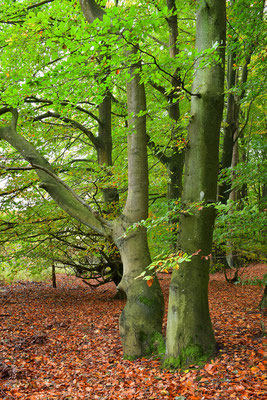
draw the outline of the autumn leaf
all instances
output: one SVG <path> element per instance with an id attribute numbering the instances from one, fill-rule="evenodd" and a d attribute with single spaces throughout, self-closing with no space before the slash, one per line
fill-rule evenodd
<path id="1" fill-rule="evenodd" d="M 148 286 L 151 287 L 153 283 L 154 279 L 152 278 L 146 281 Z"/>
<path id="2" fill-rule="evenodd" d="M 217 368 L 217 365 L 215 364 L 206 364 L 204 367 L 205 371 L 209 373 L 207 374 L 213 375 Z"/>
<path id="3" fill-rule="evenodd" d="M 115 286 L 111 284 L 93 291 L 76 278 L 61 274 L 57 276 L 58 288 L 54 289 L 47 283 L 40 285 L 28 282 L 27 286 L 17 283 L 4 287 L 5 293 L 0 293 L 1 311 L 0 315 L 1 325 L 0 397 L 37 400 L 56 399 L 96 399 L 104 398 L 108 400 L 129 399 L 147 400 L 184 399 L 188 400 L 236 399 L 254 398 L 258 400 L 265 400 L 264 359 L 264 337 L 253 338 L 259 331 L 259 321 L 262 317 L 257 308 L 262 292 L 260 287 L 225 285 L 223 274 L 212 274 L 209 285 L 211 310 L 211 316 L 216 329 L 215 334 L 220 347 L 220 356 L 197 369 L 192 365 L 185 370 L 171 371 L 162 370 L 160 359 L 140 359 L 133 361 L 123 360 L 122 352 L 117 320 L 124 305 L 121 301 L 111 300 L 115 293 Z M 159 279 L 166 301 L 171 276 L 162 272 Z M 265 267 L 254 266 L 249 268 L 250 274 L 262 274 Z M 6 293 L 10 293 L 12 301 L 5 303 Z M 28 346 L 25 351 L 19 343 L 25 343 L 26 338 Z M 45 337 L 46 341 L 37 341 L 36 337 Z M 154 278 L 149 278 L 148 285 L 152 284 Z"/>

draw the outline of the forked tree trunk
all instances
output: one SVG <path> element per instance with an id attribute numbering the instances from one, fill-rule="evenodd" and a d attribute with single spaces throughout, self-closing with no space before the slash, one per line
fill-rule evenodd
<path id="1" fill-rule="evenodd" d="M 199 254 L 192 257 L 191 263 L 183 263 L 178 270 L 173 271 L 170 287 L 165 365 L 175 367 L 185 364 L 198 362 L 200 358 L 213 354 L 215 350 L 215 341 L 210 318 L 208 303 L 209 262 L 208 257 L 211 252 L 213 227 L 215 214 L 213 208 L 206 205 L 216 201 L 218 166 L 218 154 L 219 136 L 223 105 L 224 75 L 225 12 L 225 0 L 198 0 L 196 46 L 198 52 L 210 48 L 217 42 L 219 46 L 217 50 L 221 60 L 211 66 L 200 68 L 197 62 L 192 91 L 199 96 L 193 96 L 191 107 L 191 120 L 188 133 L 189 144 L 186 153 L 183 199 L 184 203 L 204 201 L 203 205 L 195 214 L 182 217 L 180 243 L 183 251 L 192 254 L 200 250 Z"/>
<path id="2" fill-rule="evenodd" d="M 150 288 L 144 280 L 136 278 L 151 261 L 147 241 L 147 236 L 145 228 L 140 228 L 129 234 L 124 235 L 131 225 L 147 218 L 148 214 L 148 176 L 146 122 L 146 116 L 137 116 L 141 113 L 146 111 L 145 85 L 140 84 L 139 72 L 142 64 L 138 63 L 128 67 L 131 79 L 127 84 L 127 100 L 129 120 L 128 149 L 128 190 L 127 201 L 121 216 L 113 222 L 112 236 L 120 252 L 123 263 L 123 278 L 117 289 L 123 290 L 127 296 L 127 302 L 120 319 L 120 331 L 125 358 L 134 358 L 151 353 L 154 334 L 161 334 L 164 307 L 162 293 L 157 279 L 154 280 L 153 284 Z M 104 11 L 92 0 L 79 0 L 85 17 L 90 24 L 96 18 L 103 19 Z M 128 55 L 134 57 L 137 51 L 136 47 L 131 47 Z"/>
<path id="3" fill-rule="evenodd" d="M 130 234 L 124 239 L 117 240 L 117 244 L 122 258 L 124 271 L 122 280 L 118 287 L 127 294 L 127 301 L 120 317 L 120 334 L 122 342 L 124 355 L 125 358 L 132 359 L 142 356 L 149 355 L 154 349 L 154 342 L 158 336 L 162 334 L 162 322 L 164 309 L 162 291 L 156 278 L 150 288 L 142 278 L 135 279 L 151 262 L 148 248 L 146 231 L 142 228 L 138 228 L 134 233 Z M 120 223 L 117 232 L 121 231 L 121 221 Z M 125 228 L 129 226 L 129 223 L 125 223 Z"/>

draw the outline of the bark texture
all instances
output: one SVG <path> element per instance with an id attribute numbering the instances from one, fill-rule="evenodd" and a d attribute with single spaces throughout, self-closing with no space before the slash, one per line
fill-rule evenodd
<path id="1" fill-rule="evenodd" d="M 140 83 L 138 72 L 141 67 L 140 62 L 130 67 L 131 80 L 127 84 L 127 100 L 129 119 L 128 150 L 128 195 L 123 214 L 120 218 L 119 231 L 115 236 L 119 237 L 117 244 L 122 257 L 124 270 L 122 280 L 119 286 L 127 294 L 127 302 L 120 319 L 120 331 L 125 357 L 134 358 L 150 353 L 154 334 L 161 334 L 163 314 L 163 298 L 157 278 L 150 288 L 143 279 L 135 279 L 151 262 L 147 241 L 147 234 L 145 229 L 141 227 L 122 238 L 122 227 L 126 229 L 133 224 L 148 217 L 148 174 L 147 151 L 146 116 L 139 116 L 140 112 L 144 112 L 146 108 L 145 90 L 144 85 Z M 128 55 L 136 53 L 137 49 L 132 49 Z"/>
<path id="2" fill-rule="evenodd" d="M 182 193 L 182 183 L 184 160 L 185 157 L 184 150 L 176 150 L 174 147 L 173 153 L 167 160 L 167 170 L 169 178 L 167 197 L 171 200 L 180 198 Z M 179 93 L 179 87 L 181 83 L 180 72 L 178 68 L 173 72 L 172 85 L 172 93 L 168 95 L 168 100 L 169 104 L 168 111 L 169 116 L 173 121 L 174 126 L 172 132 L 172 139 L 179 139 L 179 129 L 178 122 L 180 118 Z M 167 8 L 173 12 L 167 20 L 169 31 L 169 50 L 170 58 L 175 58 L 179 53 L 178 42 L 178 24 L 176 3 L 175 0 L 167 0 Z"/>
<path id="3" fill-rule="evenodd" d="M 212 354 L 215 349 L 215 342 L 209 313 L 208 296 L 209 263 L 207 259 L 211 251 L 213 227 L 215 213 L 211 207 L 205 206 L 216 201 L 218 166 L 218 158 L 219 136 L 223 105 L 225 22 L 225 0 L 200 1 L 198 3 L 197 20 L 196 47 L 199 52 L 210 48 L 217 42 L 218 46 L 217 51 L 220 56 L 220 62 L 213 62 L 213 66 L 200 68 L 197 62 L 192 92 L 197 95 L 192 97 L 191 110 L 191 120 L 188 131 L 189 144 L 186 152 L 184 189 L 182 198 L 185 205 L 191 202 L 203 201 L 203 207 L 192 216 L 184 216 L 181 220 L 181 232 L 179 240 L 183 251 L 192 254 L 200 250 L 199 254 L 193 257 L 191 262 L 182 264 L 179 269 L 173 272 L 170 287 L 165 365 L 175 367 L 197 361 L 201 358 Z"/>

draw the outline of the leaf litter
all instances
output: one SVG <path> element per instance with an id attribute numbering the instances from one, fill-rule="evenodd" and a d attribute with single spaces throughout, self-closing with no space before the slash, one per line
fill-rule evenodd
<path id="1" fill-rule="evenodd" d="M 58 289 L 53 289 L 49 283 L 18 282 L 9 286 L 1 286 L 0 295 L 0 399 L 43 400 L 73 400 L 77 399 L 94 400 L 200 400 L 204 399 L 223 400 L 255 400 L 266 399 L 266 364 L 264 348 L 267 341 L 263 331 L 267 323 L 258 307 L 263 291 L 262 287 L 227 283 L 221 273 L 211 275 L 209 286 L 211 316 L 219 349 L 217 355 L 205 365 L 197 366 L 192 364 L 188 369 L 175 371 L 161 370 L 160 359 L 154 358 L 131 361 L 123 360 L 122 350 L 118 331 L 119 317 L 125 302 L 118 300 L 114 300 L 115 288 L 111 283 L 94 291 L 74 277 L 58 275 Z M 248 267 L 245 273 L 248 278 L 261 277 L 266 273 L 266 265 L 259 264 Z M 165 296 L 166 308 L 170 275 L 160 274 L 160 281 Z M 164 320 L 164 331 L 166 328 L 166 314 Z"/>

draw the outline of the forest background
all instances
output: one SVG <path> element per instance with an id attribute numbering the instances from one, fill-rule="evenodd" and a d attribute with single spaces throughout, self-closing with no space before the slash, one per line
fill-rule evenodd
<path id="1" fill-rule="evenodd" d="M 142 155 L 147 147 L 149 179 L 147 198 L 124 230 L 133 237 L 140 231 L 139 243 L 134 240 L 132 254 L 141 246 L 146 229 L 153 264 L 147 259 L 144 265 L 154 267 L 145 276 L 147 288 L 154 284 L 154 268 L 169 271 L 198 257 L 209 263 L 212 256 L 211 273 L 229 266 L 238 268 L 246 263 L 265 260 L 266 192 L 266 165 L 265 64 L 266 56 L 264 39 L 265 1 L 227 1 L 226 63 L 223 121 L 221 127 L 219 154 L 220 171 L 216 198 L 208 199 L 198 191 L 198 198 L 182 199 L 184 155 L 191 145 L 186 129 L 195 123 L 190 110 L 191 100 L 196 102 L 199 94 L 192 83 L 199 71 L 213 71 L 214 66 L 222 69 L 222 43 L 215 41 L 203 50 L 196 47 L 196 1 L 122 2 L 80 2 L 94 5 L 90 16 L 76 1 L 52 1 L 1 2 L 1 113 L 2 117 L 1 144 L 1 277 L 17 280 L 20 276 L 41 276 L 47 269 L 69 267 L 87 283 L 94 277 L 96 284 L 112 280 L 117 286 L 123 274 L 121 259 L 111 235 L 103 231 L 103 221 L 116 220 L 123 210 L 133 214 L 135 199 L 129 200 L 129 193 L 138 191 L 131 180 L 138 176 L 141 183 L 148 178 L 142 175 L 146 160 L 136 160 L 141 169 L 132 179 L 127 173 L 129 151 L 132 126 L 146 119 L 146 131 L 142 133 Z M 181 221 L 199 214 L 215 209 L 217 215 L 213 240 L 213 251 L 198 255 L 200 247 L 185 253 L 180 241 Z M 45 192 L 44 174 L 59 184 L 76 200 L 91 213 L 86 226 L 83 211 L 74 212 L 69 204 L 63 207 L 70 215 L 62 211 Z M 130 84 L 145 89 L 146 98 L 136 105 L 129 101 Z M 24 148 L 18 137 L 7 138 L 5 128 L 10 122 L 11 114 L 11 123 L 33 147 Z M 53 168 L 26 157 L 30 163 L 23 161 L 23 151 L 30 154 L 33 148 L 48 159 Z M 216 109 L 210 108 L 210 120 L 206 123 L 212 126 Z M 209 3 L 199 1 L 198 6 L 214 11 Z M 210 175 L 217 175 L 217 165 L 210 167 Z M 192 162 L 207 167 L 204 161 L 196 158 Z M 194 188 L 198 183 L 192 180 L 186 187 Z M 35 169 L 43 182 L 40 187 Z M 211 155 L 218 159 L 215 148 Z M 107 230 L 112 226 L 105 222 Z M 222 7 L 223 1 L 215 4 Z"/>

